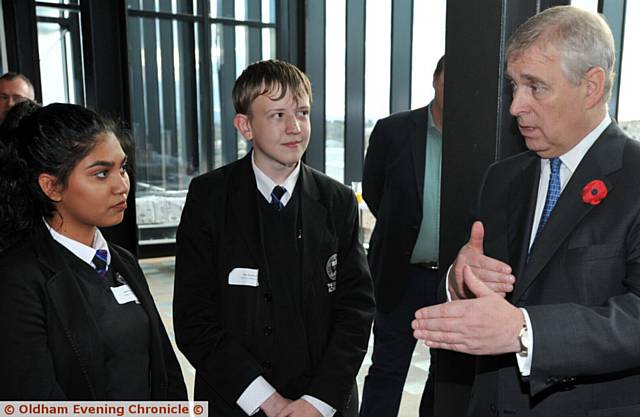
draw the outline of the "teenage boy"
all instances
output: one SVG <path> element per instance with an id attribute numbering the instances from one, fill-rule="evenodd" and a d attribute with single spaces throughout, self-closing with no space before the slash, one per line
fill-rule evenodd
<path id="1" fill-rule="evenodd" d="M 254 63 L 245 69 L 234 85 L 235 127 L 253 146 L 253 150 L 244 158 L 194 179 L 191 184 L 177 235 L 176 279 L 174 301 L 174 323 L 178 345 L 196 369 L 195 399 L 209 401 L 214 416 L 356 416 L 358 407 L 355 379 L 366 351 L 374 309 L 371 278 L 362 246 L 358 239 L 358 215 L 356 199 L 350 189 L 305 165 L 301 159 L 309 143 L 311 91 L 309 79 L 295 66 L 282 61 L 270 60 Z"/>

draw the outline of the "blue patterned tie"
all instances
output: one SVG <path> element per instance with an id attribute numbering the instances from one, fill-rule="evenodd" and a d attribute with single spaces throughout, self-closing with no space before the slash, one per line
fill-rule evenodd
<path id="1" fill-rule="evenodd" d="M 560 173 L 561 161 L 559 157 L 550 158 L 550 167 L 551 171 L 545 203 L 536 234 L 535 240 L 537 240 L 549 217 L 554 207 L 557 202 L 561 192 L 560 177 Z"/>
<path id="2" fill-rule="evenodd" d="M 283 209 L 284 205 L 281 200 L 282 196 L 285 194 L 286 190 L 285 188 L 278 185 L 276 185 L 273 189 L 271 193 L 271 204 L 275 209 L 279 211 Z"/>
<path id="3" fill-rule="evenodd" d="M 95 266 L 95 269 L 98 275 L 103 278 L 107 276 L 107 256 L 108 252 L 104 249 L 96 250 L 96 254 L 94 256 L 92 261 Z"/>

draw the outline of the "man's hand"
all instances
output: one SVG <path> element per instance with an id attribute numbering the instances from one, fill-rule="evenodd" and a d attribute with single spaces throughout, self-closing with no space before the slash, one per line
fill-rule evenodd
<path id="1" fill-rule="evenodd" d="M 281 396 L 278 392 L 274 392 L 271 396 L 264 401 L 260 408 L 268 417 L 276 417 L 287 405 L 291 403 L 291 400 L 288 399 Z"/>
<path id="2" fill-rule="evenodd" d="M 484 255 L 483 248 L 484 229 L 481 222 L 477 221 L 472 225 L 470 240 L 462 247 L 451 268 L 448 279 L 449 285 L 449 290 L 452 300 L 470 298 L 472 295 L 464 285 L 463 271 L 465 266 L 469 266 L 477 278 L 484 282 L 486 286 L 499 295 L 505 297 L 507 293 L 513 291 L 513 286 L 516 278 L 511 274 L 512 270 L 508 264 Z"/>
<path id="3" fill-rule="evenodd" d="M 299 399 L 292 402 L 285 407 L 276 417 L 322 417 L 319 411 L 312 405 L 308 402 L 303 399 Z"/>
<path id="4" fill-rule="evenodd" d="M 467 265 L 463 269 L 463 275 L 464 283 L 477 298 L 465 300 L 459 300 L 420 309 L 415 313 L 416 319 L 412 323 L 415 338 L 425 340 L 426 345 L 431 348 L 451 350 L 476 355 L 493 355 L 519 351 L 520 347 L 517 338 L 524 321 L 523 313 L 500 296 L 474 275 L 472 268 Z"/>

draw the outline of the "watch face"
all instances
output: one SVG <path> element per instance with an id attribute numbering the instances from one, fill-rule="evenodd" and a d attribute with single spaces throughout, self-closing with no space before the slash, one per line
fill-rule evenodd
<path id="1" fill-rule="evenodd" d="M 519 334 L 518 337 L 518 341 L 520 345 L 520 352 L 517 353 L 521 356 L 524 357 L 528 356 L 528 352 L 530 344 L 528 328 L 527 327 L 525 323 L 521 329 Z"/>
<path id="2" fill-rule="evenodd" d="M 530 346 L 529 332 L 526 330 L 525 330 L 522 335 L 521 340 L 522 345 L 526 348 L 529 348 Z"/>

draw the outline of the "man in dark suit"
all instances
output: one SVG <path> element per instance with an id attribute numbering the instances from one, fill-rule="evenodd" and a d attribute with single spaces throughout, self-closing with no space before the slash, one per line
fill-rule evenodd
<path id="1" fill-rule="evenodd" d="M 605 21 L 597 15 L 571 6 L 550 8 L 531 18 L 514 32 L 507 49 L 507 72 L 514 90 L 511 108 L 529 151 L 491 165 L 480 193 L 477 222 L 472 227 L 470 240 L 460 251 L 447 277 L 451 302 L 418 310 L 414 324 L 416 337 L 426 340 L 428 346 L 478 355 L 469 416 L 640 416 L 638 389 L 640 385 L 640 260 L 640 144 L 626 136 L 608 116 L 607 103 L 610 95 L 615 57 L 613 37 Z"/>
<path id="2" fill-rule="evenodd" d="M 209 400 L 215 417 L 257 415 L 265 416 L 357 416 L 356 376 L 366 351 L 374 308 L 372 283 L 359 235 L 358 211 L 354 193 L 350 189 L 305 165 L 301 158 L 309 143 L 311 88 L 308 78 L 295 66 L 282 61 L 270 60 L 255 63 L 246 68 L 234 85 L 233 95 L 236 112 L 234 123 L 238 131 L 253 144 L 253 150 L 245 158 L 193 179 L 177 234 L 177 245 L 174 317 L 177 344 L 196 369 L 195 399 Z"/>
<path id="3" fill-rule="evenodd" d="M 441 138 L 444 92 L 444 55 L 437 63 L 433 76 L 435 97 L 429 106 L 406 112 L 397 113 L 379 121 L 372 132 L 365 162 L 363 180 L 363 196 L 376 219 L 376 225 L 371 238 L 368 258 L 374 280 L 377 309 L 374 324 L 374 347 L 371 366 L 365 381 L 360 417 L 391 417 L 397 415 L 407 374 L 416 342 L 412 334 L 411 323 L 416 309 L 436 303 L 436 290 L 440 275 L 438 265 Z M 429 379 L 424 390 L 420 407 L 420 417 L 432 416 L 433 384 Z"/>

